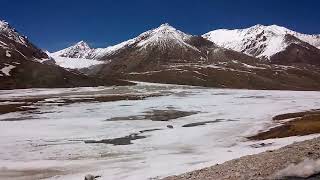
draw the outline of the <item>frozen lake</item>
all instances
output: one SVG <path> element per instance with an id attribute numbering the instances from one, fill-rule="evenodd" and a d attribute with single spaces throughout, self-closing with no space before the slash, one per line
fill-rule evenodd
<path id="1" fill-rule="evenodd" d="M 275 126 L 271 120 L 277 114 L 307 110 L 320 107 L 320 92 L 244 90 L 220 89 L 145 83 L 129 87 L 107 87 L 56 89 L 35 89 L 0 91 L 1 105 L 14 104 L 21 104 L 30 109 L 0 115 L 0 178 L 13 179 L 51 179 L 76 180 L 83 179 L 84 175 L 89 173 L 103 176 L 99 179 L 146 179 L 163 177 L 209 166 L 245 155 L 257 153 L 267 150 L 278 148 L 296 141 L 304 140 L 316 136 L 295 137 L 255 142 L 249 141 L 244 137 L 249 136 L 269 127 Z M 256 148 L 260 142 L 271 143 L 267 146 Z M 124 98 L 117 99 L 119 96 L 132 98 Z M 144 97 L 139 99 L 131 97 Z M 75 100 L 70 102 L 65 99 Z"/>

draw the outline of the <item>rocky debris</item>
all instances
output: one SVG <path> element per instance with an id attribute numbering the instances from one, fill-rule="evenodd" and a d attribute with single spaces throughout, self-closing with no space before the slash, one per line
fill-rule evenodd
<path id="1" fill-rule="evenodd" d="M 187 179 L 194 180 L 198 179 L 205 180 L 219 179 L 220 180 L 246 180 L 250 179 L 255 180 L 259 179 L 263 180 L 280 178 L 276 176 L 276 174 L 292 164 L 297 164 L 304 161 L 306 158 L 314 160 L 320 159 L 320 138 L 316 138 L 314 139 L 296 143 L 276 150 L 264 152 L 259 154 L 246 156 L 226 162 L 222 164 L 217 165 L 199 170 L 194 171 L 177 176 L 175 176 L 164 178 L 166 180 L 183 180 Z M 283 179 L 297 180 L 302 178 L 297 178 L 293 177 L 291 178 L 283 177 Z M 314 178 L 315 179 L 319 178 L 319 176 L 315 175 L 310 177 L 310 179 Z"/>
<path id="2" fill-rule="evenodd" d="M 283 178 L 302 178 L 306 179 L 320 173 L 320 160 L 311 160 L 307 158 L 301 162 L 297 164 L 291 164 L 285 168 L 276 173 L 275 177 L 280 179 Z"/>

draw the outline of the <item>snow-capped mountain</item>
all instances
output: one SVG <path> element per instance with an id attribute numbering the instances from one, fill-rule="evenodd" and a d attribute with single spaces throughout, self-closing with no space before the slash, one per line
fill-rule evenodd
<path id="1" fill-rule="evenodd" d="M 268 26 L 260 25 L 256 25 L 249 28 L 243 29 L 236 29 L 232 30 L 224 29 L 215 30 L 207 33 L 203 35 L 203 37 L 223 47 L 227 48 L 250 55 L 260 58 L 265 58 L 269 59 L 275 54 L 285 50 L 289 46 L 294 43 L 295 44 L 301 44 L 301 42 L 295 41 L 296 42 L 286 40 L 286 35 L 290 35 L 294 36 L 302 41 L 306 42 L 316 47 L 320 47 L 320 35 L 309 35 L 296 32 L 281 26 L 273 25 Z"/>
<path id="2" fill-rule="evenodd" d="M 190 39 L 192 36 L 178 30 L 166 23 L 167 24 L 163 24 L 157 28 L 146 32 L 141 34 L 136 38 L 134 39 L 134 43 L 135 43 L 137 48 L 138 47 L 144 49 L 155 47 L 162 48 L 174 47 L 179 46 L 188 49 L 188 48 L 195 49 L 195 47 L 185 42 Z"/>
<path id="3" fill-rule="evenodd" d="M 282 35 L 275 35 L 276 32 L 268 32 L 257 30 L 258 34 L 250 36 L 254 45 L 248 46 L 247 50 L 252 49 L 259 43 L 260 53 L 267 53 L 273 50 L 279 50 L 279 46 L 270 46 L 266 48 L 268 44 L 279 42 L 284 45 L 284 50 L 272 55 L 273 61 L 262 61 L 249 53 L 241 53 L 242 49 L 231 50 L 233 48 L 225 48 L 217 45 L 206 37 L 190 35 L 179 30 L 167 24 L 163 24 L 156 28 L 142 33 L 136 37 L 128 40 L 116 45 L 105 48 L 92 49 L 84 48 L 83 53 L 68 53 L 69 58 L 78 64 L 80 59 L 72 58 L 77 54 L 83 54 L 83 58 L 90 58 L 92 61 L 105 62 L 84 70 L 83 72 L 100 77 L 112 77 L 137 81 L 193 85 L 201 86 L 256 89 L 285 89 L 306 90 L 317 89 L 320 85 L 320 69 L 316 66 L 310 66 L 310 64 L 317 64 L 319 55 L 318 49 L 308 43 L 301 40 L 292 35 L 283 33 L 277 33 Z M 234 38 L 241 38 L 238 34 L 234 34 Z M 60 65 L 69 64 L 61 60 Z M 300 36 L 308 39 L 310 36 Z M 227 38 L 221 38 L 222 41 Z"/>
<path id="4" fill-rule="evenodd" d="M 73 46 L 67 48 L 53 53 L 51 53 L 55 56 L 75 58 L 99 59 L 103 59 L 108 56 L 114 55 L 115 54 L 122 49 L 128 47 L 134 48 L 138 48 L 142 50 L 154 47 L 162 48 L 173 47 L 179 46 L 185 48 L 190 48 L 196 50 L 196 48 L 185 42 L 193 36 L 184 33 L 178 30 L 166 23 L 156 28 L 143 33 L 136 37 L 123 42 L 116 45 L 107 47 L 108 48 L 103 48 L 91 49 L 85 42 L 81 41 Z"/>
<path id="5" fill-rule="evenodd" d="M 56 56 L 66 57 L 73 58 L 85 58 L 91 56 L 91 53 L 93 49 L 91 49 L 89 45 L 85 42 L 83 41 L 81 41 L 72 46 L 56 52 L 52 53 L 51 54 L 51 55 Z"/>
<path id="6" fill-rule="evenodd" d="M 77 69 L 88 68 L 91 66 L 101 64 L 105 62 L 94 60 L 93 58 L 95 50 L 95 49 L 91 48 L 86 42 L 82 41 L 80 41 L 74 45 L 65 49 L 58 51 L 53 53 L 47 52 L 46 53 L 55 60 L 56 64 L 64 68 L 73 69 Z"/>

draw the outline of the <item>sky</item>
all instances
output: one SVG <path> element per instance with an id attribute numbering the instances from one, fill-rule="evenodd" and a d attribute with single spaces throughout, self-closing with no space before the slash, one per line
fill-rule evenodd
<path id="1" fill-rule="evenodd" d="M 52 52 L 69 46 L 81 40 L 88 42 L 93 47 L 105 47 L 116 44 L 134 37 L 150 29 L 155 28 L 164 23 L 168 23 L 174 27 L 189 34 L 200 35 L 215 29 L 224 28 L 230 29 L 241 28 L 245 28 L 257 24 L 269 25 L 274 24 L 280 25 L 299 32 L 311 34 L 320 34 L 320 1 L 316 0 L 90 0 L 0 0 L 1 7 L 0 14 L 0 19 L 7 21 L 21 33 L 25 35 L 35 44 L 40 48 L 48 50 Z"/>

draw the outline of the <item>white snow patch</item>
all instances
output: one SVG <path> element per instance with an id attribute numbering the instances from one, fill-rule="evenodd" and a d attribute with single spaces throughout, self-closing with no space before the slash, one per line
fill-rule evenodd
<path id="1" fill-rule="evenodd" d="M 244 63 L 242 63 L 243 66 L 247 68 L 254 69 L 267 69 L 263 67 L 254 66 Z"/>
<path id="2" fill-rule="evenodd" d="M 8 65 L 3 68 L 1 70 L 2 73 L 7 76 L 10 76 L 10 71 L 16 67 L 17 66 L 10 65 Z"/>
<path id="3" fill-rule="evenodd" d="M 55 60 L 56 64 L 64 68 L 75 69 L 87 68 L 91 66 L 97 65 L 105 63 L 105 62 L 92 59 L 76 58 L 70 58 L 58 56 L 52 55 L 50 56 Z"/>
<path id="4" fill-rule="evenodd" d="M 273 55 L 279 52 L 284 50 L 289 44 L 285 42 L 285 35 L 288 34 L 292 35 L 303 41 L 307 42 L 316 47 L 320 47 L 320 35 L 311 35 L 303 34 L 290 30 L 286 28 L 275 25 L 266 26 L 260 25 L 256 25 L 249 28 L 243 29 L 233 29 L 235 30 L 221 29 L 215 30 L 202 35 L 205 38 L 223 47 L 234 50 L 239 52 L 243 52 L 249 55 L 261 58 L 269 58 Z"/>
<path id="5" fill-rule="evenodd" d="M 305 160 L 297 164 L 291 164 L 287 167 L 284 169 L 279 171 L 275 176 L 280 178 L 283 177 L 296 177 L 307 178 L 313 175 L 320 173 L 320 160 L 316 160 L 306 159 Z"/>
<path id="6" fill-rule="evenodd" d="M 10 51 L 8 50 L 6 50 L 6 55 L 7 57 L 11 57 Z"/>
<path id="7" fill-rule="evenodd" d="M 25 46 L 26 46 L 27 42 L 26 43 L 26 38 L 20 35 L 19 34 L 15 29 L 10 26 L 8 22 L 0 20 L 0 33 L 1 33 L 10 39 Z"/>

